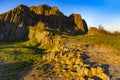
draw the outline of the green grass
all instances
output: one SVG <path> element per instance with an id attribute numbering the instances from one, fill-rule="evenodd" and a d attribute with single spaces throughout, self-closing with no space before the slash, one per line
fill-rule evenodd
<path id="1" fill-rule="evenodd" d="M 100 36 L 66 36 L 69 38 L 76 39 L 82 42 L 84 42 L 88 43 L 86 42 L 91 43 L 95 43 L 93 44 L 101 45 L 110 46 L 114 48 L 120 49 L 120 36 L 117 36 L 113 35 L 115 36 L 110 35 L 106 35 L 102 36 L 98 35 Z"/>
<path id="2" fill-rule="evenodd" d="M 15 43 L 9 42 L 1 42 L 0 45 L 0 80 L 18 80 L 20 76 L 17 75 L 22 72 L 27 72 L 30 68 L 30 66 L 35 64 L 37 63 L 41 63 L 43 61 L 42 58 L 42 56 L 45 54 L 43 54 L 45 50 L 43 49 L 41 49 L 36 46 L 27 46 L 28 43 L 26 42 L 19 42 Z"/>

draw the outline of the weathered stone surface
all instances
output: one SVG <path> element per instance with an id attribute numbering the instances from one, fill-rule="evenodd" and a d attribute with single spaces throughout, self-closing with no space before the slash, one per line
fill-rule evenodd
<path id="1" fill-rule="evenodd" d="M 95 27 L 90 27 L 89 31 L 88 29 L 88 34 L 86 35 L 109 35 L 109 32 L 103 29 L 98 29 Z"/>
<path id="2" fill-rule="evenodd" d="M 45 26 L 46 28 L 46 25 L 44 23 L 40 22 L 39 21 L 37 25 L 32 27 L 33 26 L 29 27 L 29 39 L 33 39 L 33 37 L 36 41 L 37 39 L 37 43 L 42 44 L 50 44 L 48 43 L 52 40 L 51 36 L 52 38 L 52 33 L 46 30 Z M 51 40 L 50 41 L 50 39 L 51 39 Z"/>
<path id="3" fill-rule="evenodd" d="M 2 34 L 2 37 L 0 37 L 0 38 L 0 40 L 7 41 L 24 40 L 28 39 L 28 32 L 29 34 L 28 26 L 36 24 L 38 20 L 34 17 L 36 17 L 34 13 L 33 12 L 29 10 L 29 7 L 22 5 L 17 6 L 19 7 L 14 8 L 14 9 L 9 11 L 6 13 L 0 15 L 0 26 L 1 24 L 0 30 L 1 34 L 0 35 L 1 36 Z"/>
<path id="4" fill-rule="evenodd" d="M 87 26 L 84 19 L 83 21 L 81 17 L 79 14 L 73 14 L 69 16 L 69 21 L 70 25 L 69 26 L 73 27 L 74 31 L 75 30 L 80 32 L 78 34 L 82 33 L 85 34 L 88 30 L 86 26 Z"/>
<path id="5" fill-rule="evenodd" d="M 73 34 L 83 34 L 87 33 L 87 25 L 84 20 L 82 20 L 81 16 L 78 14 L 72 14 L 72 15 L 68 17 L 66 16 L 61 12 L 59 10 L 57 7 L 51 7 L 45 4 L 44 5 L 36 6 L 38 7 L 34 6 L 28 7 L 24 5 L 20 5 L 15 8 L 14 9 L 2 14 L 0 14 L 0 42 L 1 40 L 5 41 L 9 41 L 22 40 L 26 40 L 28 39 L 29 29 L 30 26 L 34 26 L 40 21 L 41 21 L 47 25 L 52 31 L 55 34 L 57 30 L 60 32 L 64 32 L 68 33 L 72 35 Z"/>

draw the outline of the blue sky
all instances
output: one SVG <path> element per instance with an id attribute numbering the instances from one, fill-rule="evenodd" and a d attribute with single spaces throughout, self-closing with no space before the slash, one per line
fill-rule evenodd
<path id="1" fill-rule="evenodd" d="M 0 0 L 0 13 L 3 13 L 10 10 L 11 9 L 12 9 L 20 4 L 23 4 L 29 6 L 35 5 L 36 6 L 43 4 L 47 4 L 51 6 L 57 6 L 59 9 L 61 11 L 66 15 L 68 16 L 73 13 L 77 13 L 81 14 L 82 18 L 84 18 L 86 21 L 88 25 L 89 26 L 98 27 L 99 23 L 100 24 L 106 29 L 110 31 L 114 31 L 116 30 L 120 31 L 120 0 Z"/>

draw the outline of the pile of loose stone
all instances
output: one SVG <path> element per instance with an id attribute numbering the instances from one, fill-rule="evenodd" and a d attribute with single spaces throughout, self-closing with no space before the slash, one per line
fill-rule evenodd
<path id="1" fill-rule="evenodd" d="M 87 47 L 89 46 L 85 45 L 87 46 L 83 45 L 85 46 L 82 45 L 82 47 L 80 44 L 76 44 L 74 45 L 65 46 L 59 47 L 55 47 L 55 51 L 53 48 L 53 51 L 45 56 L 44 55 L 44 59 L 47 59 L 50 63 L 54 65 L 54 69 L 53 70 L 59 75 L 67 79 L 72 80 L 70 79 L 85 80 L 102 80 L 100 79 L 105 80 L 110 80 L 109 76 L 106 73 L 105 75 L 105 70 L 99 65 L 94 64 L 96 63 L 90 62 L 87 60 L 89 57 L 86 53 L 87 53 L 86 48 Z"/>

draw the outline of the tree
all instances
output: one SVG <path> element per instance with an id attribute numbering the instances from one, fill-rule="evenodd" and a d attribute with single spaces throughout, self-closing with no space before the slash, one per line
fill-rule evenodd
<path id="1" fill-rule="evenodd" d="M 99 30 L 104 30 L 104 27 L 100 24 L 98 27 Z"/>

